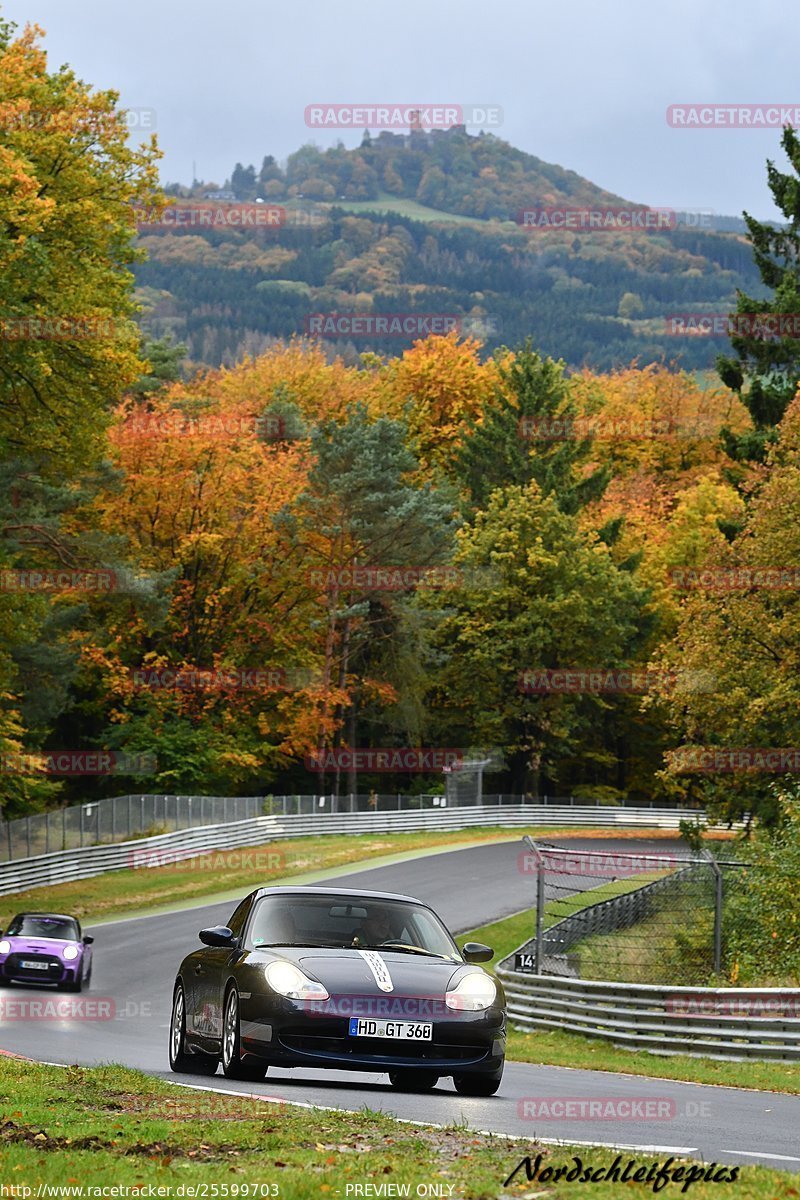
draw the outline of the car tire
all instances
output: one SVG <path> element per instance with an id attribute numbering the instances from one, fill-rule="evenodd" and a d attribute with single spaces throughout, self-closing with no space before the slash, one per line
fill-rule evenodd
<path id="1" fill-rule="evenodd" d="M 80 975 L 73 981 L 69 981 L 58 986 L 61 990 L 72 993 L 80 993 L 83 988 L 83 980 L 81 975 Z"/>
<path id="2" fill-rule="evenodd" d="M 265 1079 L 269 1065 L 263 1060 L 249 1055 L 242 1057 L 240 1038 L 239 996 L 235 987 L 231 987 L 226 996 L 223 1019 L 222 1056 L 223 1074 L 228 1078 L 239 1080 L 259 1081 Z"/>
<path id="3" fill-rule="evenodd" d="M 185 1047 L 185 998 L 183 986 L 179 981 L 175 988 L 169 1032 L 169 1059 L 171 1071 L 178 1073 L 193 1074 L 210 1076 L 216 1073 L 218 1062 L 215 1058 L 205 1055 L 188 1053 Z"/>
<path id="4" fill-rule="evenodd" d="M 453 1077 L 453 1082 L 457 1093 L 465 1096 L 486 1097 L 494 1095 L 498 1091 L 502 1078 L 502 1070 L 499 1074 L 485 1075 L 466 1075 Z"/>
<path id="5" fill-rule="evenodd" d="M 439 1076 L 431 1072 L 406 1070 L 389 1072 L 389 1079 L 392 1087 L 396 1090 L 404 1092 L 426 1092 L 432 1090 L 438 1082 Z"/>

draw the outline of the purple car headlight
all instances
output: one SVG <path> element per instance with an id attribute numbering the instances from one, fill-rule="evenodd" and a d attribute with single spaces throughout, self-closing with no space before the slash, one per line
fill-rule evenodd
<path id="1" fill-rule="evenodd" d="M 62 957 L 67 961 L 74 961 L 80 956 L 80 948 L 75 945 L 67 945 L 62 951 Z"/>
<path id="2" fill-rule="evenodd" d="M 0 941 L 0 956 L 4 956 L 10 953 L 12 948 L 9 940 L 5 938 Z"/>

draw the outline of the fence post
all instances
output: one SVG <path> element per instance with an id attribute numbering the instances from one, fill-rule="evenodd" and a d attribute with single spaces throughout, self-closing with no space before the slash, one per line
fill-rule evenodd
<path id="1" fill-rule="evenodd" d="M 79 807 L 79 844 L 82 848 L 84 841 L 84 807 L 82 803 Z"/>
<path id="2" fill-rule="evenodd" d="M 705 849 L 701 852 L 714 872 L 715 892 L 714 935 L 714 973 L 718 975 L 721 971 L 722 914 L 723 892 L 723 878 L 721 869 L 709 851 Z"/>
<path id="3" fill-rule="evenodd" d="M 529 835 L 525 835 L 523 840 L 536 857 L 537 863 L 537 890 L 534 968 L 537 975 L 541 974 L 543 933 L 543 922 L 545 899 L 545 867 L 543 857 L 537 845 Z"/>

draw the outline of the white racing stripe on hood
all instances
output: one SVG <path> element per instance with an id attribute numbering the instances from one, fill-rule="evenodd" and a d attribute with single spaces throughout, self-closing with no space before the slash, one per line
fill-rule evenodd
<path id="1" fill-rule="evenodd" d="M 380 954 L 375 951 L 369 950 L 358 950 L 358 952 L 366 962 L 369 967 L 378 986 L 383 992 L 389 992 L 393 991 L 394 987 L 392 979 L 386 963 Z"/>

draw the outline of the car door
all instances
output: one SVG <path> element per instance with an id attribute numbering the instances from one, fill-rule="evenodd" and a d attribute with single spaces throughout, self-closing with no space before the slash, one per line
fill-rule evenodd
<path id="1" fill-rule="evenodd" d="M 231 962 L 240 953 L 238 944 L 234 949 L 227 947 L 205 947 L 193 955 L 188 984 L 192 994 L 191 1011 L 193 1020 L 191 1026 L 193 1038 L 202 1047 L 211 1051 L 218 1051 L 221 1044 L 223 1016 L 223 997 L 222 992 Z M 253 896 L 248 896 L 237 908 L 227 924 L 239 943 L 252 906 Z"/>

